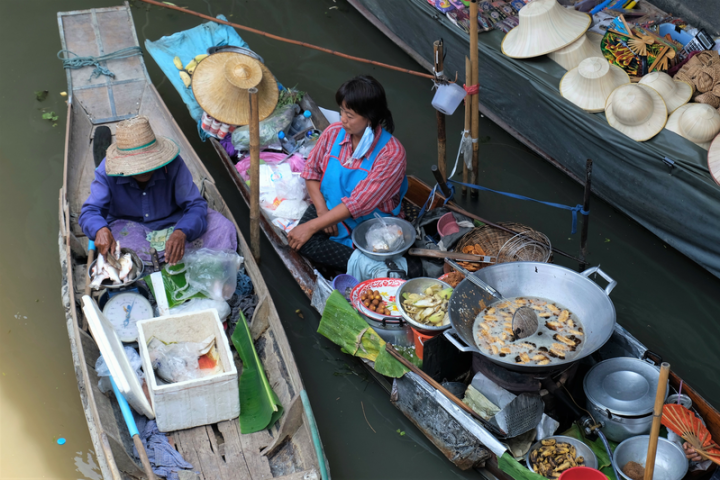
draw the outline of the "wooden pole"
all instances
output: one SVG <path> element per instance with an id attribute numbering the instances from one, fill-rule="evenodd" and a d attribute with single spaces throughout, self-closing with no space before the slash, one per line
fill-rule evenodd
<path id="1" fill-rule="evenodd" d="M 659 432 L 661 425 L 662 412 L 670 369 L 670 364 L 664 361 L 661 365 L 659 380 L 657 388 L 654 407 L 653 420 L 649 440 L 648 449 L 645 466 L 644 480 L 652 480 L 653 476 L 657 449 Z"/>
<path id="2" fill-rule="evenodd" d="M 436 109 L 438 144 L 438 167 L 444 178 L 446 175 L 446 121 L 445 114 Z M 433 44 L 434 56 L 434 65 L 435 73 L 438 77 L 443 75 L 444 62 L 443 61 L 444 48 L 442 39 L 435 41 Z"/>
<path id="3" fill-rule="evenodd" d="M 471 132 L 472 110 L 472 97 L 466 96 L 464 101 L 465 107 L 465 116 L 464 133 L 465 141 L 470 141 L 471 135 L 470 130 Z M 465 57 L 466 78 L 465 82 L 468 87 L 472 84 L 472 73 L 470 57 Z M 468 183 L 469 179 L 469 171 L 465 162 L 463 160 L 463 183 Z M 464 198 L 467 194 L 467 187 L 463 186 L 462 189 L 462 195 Z"/>
<path id="4" fill-rule="evenodd" d="M 470 87 L 478 85 L 479 81 L 478 37 L 478 9 L 477 0 L 471 0 L 470 7 L 470 53 L 472 82 Z M 479 153 L 478 149 L 479 125 L 479 91 L 478 94 L 472 95 L 471 106 L 472 110 L 471 112 L 472 118 L 471 122 L 472 130 L 473 149 L 472 164 L 472 178 L 470 183 L 474 184 L 478 184 L 478 167 L 479 161 L 478 157 Z M 472 198 L 478 198 L 478 190 L 472 190 L 471 195 Z"/>
<path id="5" fill-rule="evenodd" d="M 260 261 L 260 217 L 259 194 L 259 153 L 260 149 L 259 132 L 258 88 L 249 88 L 250 112 L 249 135 L 250 157 L 250 185 L 251 189 L 250 202 L 250 245 L 252 254 L 257 263 Z"/>
<path id="6" fill-rule="evenodd" d="M 589 215 L 582 215 L 582 222 L 580 244 L 581 242 L 581 249 L 580 258 L 584 261 L 580 266 L 581 270 L 584 270 L 587 265 L 586 259 L 587 255 L 587 242 L 589 226 Z M 586 175 L 584 195 L 583 206 L 584 211 L 589 212 L 590 205 L 591 185 L 591 177 L 593 161 L 591 159 L 587 159 L 586 164 Z"/>

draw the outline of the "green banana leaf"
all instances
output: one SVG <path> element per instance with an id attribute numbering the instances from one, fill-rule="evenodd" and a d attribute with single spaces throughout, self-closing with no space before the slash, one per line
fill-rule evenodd
<path id="1" fill-rule="evenodd" d="M 531 471 L 514 459 L 510 453 L 506 452 L 498 459 L 498 465 L 501 470 L 516 480 L 546 480 L 544 477 Z"/>
<path id="2" fill-rule="evenodd" d="M 192 298 L 207 298 L 207 296 L 199 292 L 189 297 L 179 301 L 174 300 L 175 292 L 183 290 L 187 288 L 187 281 L 184 273 L 173 274 L 169 273 L 167 268 L 163 268 L 161 272 L 169 307 L 172 308 L 183 303 Z M 149 277 L 145 277 L 146 283 L 154 297 L 156 296 L 152 283 Z M 184 264 L 180 263 L 172 267 L 172 269 L 180 270 L 184 270 Z"/>
<path id="3" fill-rule="evenodd" d="M 231 339 L 242 361 L 243 366 L 241 375 L 239 380 L 240 414 L 239 418 L 241 433 L 246 434 L 263 430 L 270 427 L 282 416 L 283 408 L 277 396 L 270 385 L 264 371 L 260 360 L 253 344 L 251 334 L 244 315 L 240 312 L 238 322 Z"/>
<path id="4" fill-rule="evenodd" d="M 598 469 L 610 479 L 614 479 L 615 477 L 612 469 L 612 465 L 609 457 L 600 438 L 596 438 L 593 442 L 586 438 L 580 428 L 575 424 L 573 424 L 570 429 L 560 435 L 576 438 L 581 441 L 591 448 L 597 459 L 598 463 Z M 608 442 L 612 451 L 617 447 L 617 443 L 608 440 Z"/>
<path id="5" fill-rule="evenodd" d="M 409 370 L 389 354 L 385 349 L 385 342 L 359 315 L 345 299 L 339 291 L 335 290 L 327 300 L 322 318 L 318 329 L 319 333 L 338 345 L 342 347 L 342 351 L 351 355 L 361 357 L 375 362 L 374 370 L 383 375 L 394 378 L 402 377 Z"/>

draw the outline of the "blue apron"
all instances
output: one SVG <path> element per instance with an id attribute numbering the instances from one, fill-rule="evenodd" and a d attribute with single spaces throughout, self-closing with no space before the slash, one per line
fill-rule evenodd
<path id="1" fill-rule="evenodd" d="M 383 129 L 375 147 L 357 169 L 343 166 L 339 159 L 341 148 L 341 142 L 344 140 L 346 133 L 343 129 L 339 132 L 330 154 L 329 160 L 321 181 L 320 190 L 326 202 L 328 210 L 331 210 L 342 202 L 342 197 L 351 197 L 354 190 L 359 183 L 367 177 L 378 154 L 393 136 Z M 351 217 L 338 224 L 338 236 L 330 238 L 334 241 L 352 248 L 351 231 L 366 220 L 373 218 L 375 212 L 382 216 L 398 216 L 401 210 L 402 201 L 408 189 L 408 179 L 404 177 L 399 194 L 401 199 L 397 207 L 390 213 L 382 212 L 377 208 L 369 214 L 355 219 Z"/>

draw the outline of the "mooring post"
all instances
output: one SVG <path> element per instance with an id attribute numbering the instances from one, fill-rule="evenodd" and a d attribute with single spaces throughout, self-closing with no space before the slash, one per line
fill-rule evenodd
<path id="1" fill-rule="evenodd" d="M 581 244 L 581 250 L 580 257 L 583 262 L 580 266 L 581 271 L 585 269 L 587 265 L 586 256 L 587 258 L 587 243 L 589 224 L 589 215 L 584 215 L 583 213 L 582 217 L 581 236 L 580 240 Z M 585 212 L 589 212 L 591 191 L 591 177 L 593 160 L 587 158 L 586 165 L 586 172 L 583 205 L 583 209 Z"/>
<path id="2" fill-rule="evenodd" d="M 470 7 L 470 53 L 472 80 L 470 87 L 474 89 L 479 83 L 478 35 L 478 7 L 477 0 L 471 0 Z M 472 170 L 472 179 L 471 183 L 477 185 L 478 181 L 479 147 L 478 143 L 479 131 L 479 91 L 472 96 L 471 107 L 472 105 L 472 139 L 473 143 Z M 478 198 L 479 194 L 478 190 L 474 189 L 471 193 L 471 198 Z"/>
<path id="3" fill-rule="evenodd" d="M 446 174 L 446 121 L 445 114 L 436 109 L 437 129 L 438 155 L 438 168 L 444 177 Z M 443 76 L 443 72 L 444 64 L 443 60 L 444 50 L 443 40 L 441 39 L 433 42 L 434 58 L 434 66 L 436 78 L 439 78 Z"/>
<path id="4" fill-rule="evenodd" d="M 249 88 L 250 112 L 249 135 L 250 157 L 250 185 L 251 189 L 250 208 L 250 245 L 252 254 L 257 263 L 260 261 L 260 217 L 259 194 L 260 187 L 259 172 L 259 153 L 260 149 L 259 128 L 258 88 Z"/>

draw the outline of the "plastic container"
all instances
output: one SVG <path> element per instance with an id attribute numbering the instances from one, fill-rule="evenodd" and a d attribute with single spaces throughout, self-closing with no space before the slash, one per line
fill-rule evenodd
<path id="1" fill-rule="evenodd" d="M 415 348 L 416 354 L 419 359 L 423 360 L 424 348 L 424 343 L 439 334 L 426 334 L 422 333 L 411 327 Z"/>
<path id="2" fill-rule="evenodd" d="M 567 470 L 562 473 L 559 478 L 561 480 L 607 480 L 607 477 L 603 473 L 598 470 L 592 468 L 579 466 L 578 467 L 574 467 Z"/>
<path id="3" fill-rule="evenodd" d="M 359 282 L 356 278 L 351 275 L 345 274 L 340 274 L 335 277 L 332 282 L 332 288 L 339 291 L 349 302 L 350 299 L 350 292 Z"/>
<path id="4" fill-rule="evenodd" d="M 295 139 L 291 136 L 286 135 L 284 131 L 280 131 L 278 134 L 278 139 L 281 145 L 283 150 L 288 154 L 292 152 L 296 149 L 296 143 Z"/>
<path id="5" fill-rule="evenodd" d="M 437 226 L 437 230 L 441 237 L 457 233 L 461 230 L 460 229 L 452 213 L 451 212 L 442 216 L 439 220 Z"/>
<path id="6" fill-rule="evenodd" d="M 303 131 L 314 128 L 311 118 L 312 115 L 310 111 L 306 110 L 300 114 L 295 116 L 289 128 L 288 133 L 291 136 Z"/>
<path id="7" fill-rule="evenodd" d="M 216 309 L 210 309 L 194 313 L 165 316 L 138 322 L 138 342 L 147 384 L 158 427 L 161 432 L 175 431 L 237 418 L 240 412 L 238 376 L 228 342 Z M 166 342 L 199 342 L 214 334 L 223 372 L 201 378 L 162 385 L 158 385 L 149 355 L 147 343 L 153 337 Z"/>
<path id="8" fill-rule="evenodd" d="M 439 85 L 432 101 L 432 106 L 439 111 L 447 115 L 452 115 L 465 97 L 467 93 L 460 85 L 450 83 L 448 84 Z"/>

